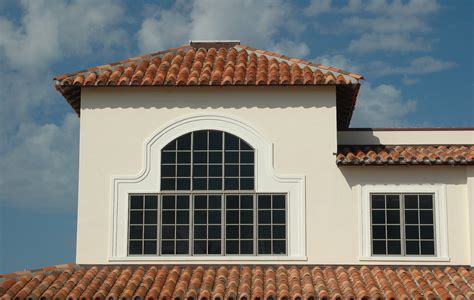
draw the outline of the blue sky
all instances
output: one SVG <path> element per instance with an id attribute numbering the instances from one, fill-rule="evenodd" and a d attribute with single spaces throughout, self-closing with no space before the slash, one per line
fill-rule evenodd
<path id="1" fill-rule="evenodd" d="M 474 127 L 473 67 L 474 39 L 472 20 L 474 16 L 473 1 L 443 1 L 427 0 L 397 1 L 328 0 L 306 1 L 159 1 L 73 1 L 4 1 L 0 2 L 0 273 L 75 261 L 75 249 L 79 120 L 53 87 L 52 76 L 188 43 L 189 39 L 238 39 L 249 46 L 270 50 L 359 73 L 365 76 L 352 125 L 356 127 Z"/>

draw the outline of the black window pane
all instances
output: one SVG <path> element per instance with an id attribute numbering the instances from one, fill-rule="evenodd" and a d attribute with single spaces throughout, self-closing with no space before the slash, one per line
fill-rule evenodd
<path id="1" fill-rule="evenodd" d="M 194 253 L 197 254 L 208 254 L 206 253 L 207 247 L 207 242 L 205 241 L 194 241 Z"/>
<path id="2" fill-rule="evenodd" d="M 157 226 L 145 226 L 144 229 L 144 238 L 147 239 L 156 239 L 157 237 Z"/>
<path id="3" fill-rule="evenodd" d="M 143 196 L 131 196 L 130 199 L 130 208 L 133 209 L 142 209 L 143 207 Z"/>
<path id="4" fill-rule="evenodd" d="M 191 174 L 191 168 L 190 164 L 181 164 L 177 166 L 177 176 L 180 177 L 189 177 Z"/>
<path id="5" fill-rule="evenodd" d="M 388 241 L 387 244 L 387 251 L 389 255 L 397 255 L 401 254 L 401 245 L 400 241 Z"/>
<path id="6" fill-rule="evenodd" d="M 246 226 L 240 226 L 240 238 L 243 239 L 252 239 L 253 237 L 253 226 L 249 225 L 244 225 Z"/>
<path id="7" fill-rule="evenodd" d="M 276 239 L 285 239 L 286 237 L 286 230 L 285 226 L 273 226 L 273 238 Z"/>
<path id="8" fill-rule="evenodd" d="M 171 142 L 164 147 L 163 150 L 176 150 L 176 140 L 175 140 Z"/>
<path id="9" fill-rule="evenodd" d="M 171 164 L 176 163 L 176 153 L 174 152 L 162 152 L 162 163 L 167 164 Z"/>
<path id="10" fill-rule="evenodd" d="M 271 254 L 271 241 L 265 240 L 259 240 L 258 243 L 258 253 L 261 254 Z"/>
<path id="11" fill-rule="evenodd" d="M 221 207 L 221 196 L 209 196 L 209 208 L 212 209 L 220 209 Z"/>
<path id="12" fill-rule="evenodd" d="M 284 241 L 273 241 L 273 254 L 285 254 L 286 252 L 286 242 Z"/>
<path id="13" fill-rule="evenodd" d="M 141 211 L 131 211 L 130 214 L 130 224 L 143 224 L 143 212 Z"/>
<path id="14" fill-rule="evenodd" d="M 207 227 L 205 226 L 196 226 L 198 225 L 194 226 L 194 238 L 197 239 L 206 239 L 207 237 Z"/>
<path id="15" fill-rule="evenodd" d="M 143 227 L 141 226 L 130 226 L 130 230 L 129 233 L 130 239 L 141 239 L 143 238 L 142 233 L 143 235 Z"/>
<path id="16" fill-rule="evenodd" d="M 189 226 L 176 226 L 176 238 L 179 239 L 189 239 Z"/>
<path id="17" fill-rule="evenodd" d="M 142 242 L 140 241 L 130 241 L 129 246 L 129 253 L 132 254 L 142 254 Z"/>
<path id="18" fill-rule="evenodd" d="M 164 177 L 175 177 L 176 175 L 176 166 L 174 165 L 162 165 L 161 170 L 161 176 Z"/>
<path id="19" fill-rule="evenodd" d="M 409 239 L 418 239 L 419 237 L 419 230 L 418 226 L 414 225 L 416 226 L 405 226 L 405 230 L 406 238 Z"/>
<path id="20" fill-rule="evenodd" d="M 145 196 L 145 208 L 148 209 L 157 209 L 158 199 L 158 197 L 156 196 Z"/>
<path id="21" fill-rule="evenodd" d="M 372 208 L 385 208 L 385 196 L 381 195 L 372 195 Z"/>
<path id="22" fill-rule="evenodd" d="M 162 211 L 162 223 L 165 224 L 175 224 L 175 212 L 173 211 Z"/>
<path id="23" fill-rule="evenodd" d="M 238 190 L 239 188 L 239 179 L 237 178 L 226 178 L 225 181 L 225 189 L 228 190 Z"/>
<path id="24" fill-rule="evenodd" d="M 220 178 L 210 178 L 208 184 L 209 184 L 208 189 L 211 190 L 222 190 L 222 179 Z"/>
<path id="25" fill-rule="evenodd" d="M 189 209 L 189 196 L 177 196 L 177 208 L 180 209 Z"/>
<path id="26" fill-rule="evenodd" d="M 386 254 L 386 242 L 384 241 L 373 241 L 372 244 L 372 248 L 373 254 Z"/>
<path id="27" fill-rule="evenodd" d="M 226 214 L 226 222 L 229 224 L 238 224 L 239 222 L 239 211 L 227 211 Z"/>
<path id="28" fill-rule="evenodd" d="M 194 223 L 197 224 L 206 224 L 207 220 L 207 211 L 195 211 L 194 214 Z"/>
<path id="29" fill-rule="evenodd" d="M 276 209 L 284 209 L 285 207 L 285 196 L 283 195 L 274 195 L 273 198 L 273 208 Z"/>
<path id="30" fill-rule="evenodd" d="M 253 241 L 249 241 L 245 240 L 240 242 L 240 254 L 252 254 L 253 252 Z"/>
<path id="31" fill-rule="evenodd" d="M 253 190 L 254 188 L 254 179 L 252 178 L 241 178 L 240 183 L 240 189 L 243 190 Z"/>
<path id="32" fill-rule="evenodd" d="M 254 152 L 252 151 L 248 152 L 240 152 L 240 163 L 254 163 Z"/>
<path id="33" fill-rule="evenodd" d="M 186 134 L 178 138 L 178 150 L 190 150 L 191 148 L 191 134 L 189 133 L 190 134 Z"/>
<path id="34" fill-rule="evenodd" d="M 239 226 L 237 225 L 233 225 L 235 226 L 226 226 L 226 238 L 229 239 L 235 239 L 239 238 Z"/>
<path id="35" fill-rule="evenodd" d="M 190 152 L 178 152 L 177 155 L 177 162 L 181 164 L 187 164 L 191 162 L 191 157 Z"/>
<path id="36" fill-rule="evenodd" d="M 189 242 L 187 241 L 176 241 L 176 254 L 188 254 L 189 252 Z"/>
<path id="37" fill-rule="evenodd" d="M 225 152 L 225 162 L 226 164 L 231 163 L 238 163 L 239 161 L 239 152 L 235 151 L 230 151 L 232 152 Z"/>
<path id="38" fill-rule="evenodd" d="M 186 191 L 190 190 L 190 179 L 177 178 L 177 190 L 181 190 L 181 191 L 185 190 Z"/>
<path id="39" fill-rule="evenodd" d="M 218 150 L 222 149 L 222 143 L 223 139 L 222 132 L 216 131 L 209 131 L 209 149 L 212 150 Z"/>
<path id="40" fill-rule="evenodd" d="M 144 254 L 157 254 L 157 242 L 155 241 L 144 241 Z"/>
<path id="41" fill-rule="evenodd" d="M 222 163 L 222 159 L 223 155 L 222 152 L 209 152 L 209 163 Z"/>
<path id="42" fill-rule="evenodd" d="M 258 214 L 258 220 L 259 224 L 270 224 L 271 222 L 271 211 L 259 211 Z"/>
<path id="43" fill-rule="evenodd" d="M 208 254 L 221 254 L 221 242 L 219 241 L 208 241 Z"/>
<path id="44" fill-rule="evenodd" d="M 239 206 L 243 209 L 252 209 L 253 207 L 253 196 L 249 195 L 242 195 L 241 198 L 241 206 Z"/>
<path id="45" fill-rule="evenodd" d="M 207 152 L 205 151 L 194 151 L 193 154 L 193 163 L 207 163 Z"/>
<path id="46" fill-rule="evenodd" d="M 238 150 L 239 148 L 239 138 L 231 134 L 225 133 L 225 149 L 228 150 Z"/>
<path id="47" fill-rule="evenodd" d="M 373 210 L 372 213 L 372 223 L 375 224 L 385 224 L 385 211 L 383 210 Z"/>
<path id="48" fill-rule="evenodd" d="M 400 206 L 400 204 L 399 195 L 387 195 L 386 198 L 386 207 L 389 208 L 393 208 L 393 209 L 401 207 Z"/>
<path id="49" fill-rule="evenodd" d="M 163 204 L 162 202 L 163 209 L 174 209 L 175 207 L 175 197 L 173 196 L 163 196 L 162 200 Z"/>
<path id="50" fill-rule="evenodd" d="M 284 224 L 285 222 L 285 211 L 283 210 L 274 210 L 273 213 L 273 223 L 276 224 Z"/>
<path id="51" fill-rule="evenodd" d="M 420 235 L 421 239 L 434 239 L 434 230 L 433 226 L 420 226 Z"/>
<path id="52" fill-rule="evenodd" d="M 400 211 L 398 210 L 388 210 L 387 213 L 387 223 L 390 224 L 399 224 L 400 222 Z"/>
<path id="53" fill-rule="evenodd" d="M 157 210 L 152 210 L 150 211 L 145 211 L 145 224 L 157 224 Z"/>
<path id="54" fill-rule="evenodd" d="M 406 254 L 409 255 L 416 255 L 420 254 L 419 249 L 419 242 L 417 241 L 407 241 L 406 244 Z"/>
<path id="55" fill-rule="evenodd" d="M 198 177 L 203 177 L 207 176 L 207 165 L 193 165 L 193 176 Z"/>
<path id="56" fill-rule="evenodd" d="M 372 228 L 372 235 L 373 239 L 385 239 L 386 237 L 386 229 L 384 225 L 373 225 Z"/>
<path id="57" fill-rule="evenodd" d="M 238 254 L 239 252 L 239 242 L 237 241 L 226 241 L 226 254 Z"/>
<path id="58" fill-rule="evenodd" d="M 258 229 L 258 238 L 261 239 L 267 239 L 271 238 L 271 226 L 259 226 Z"/>
<path id="59" fill-rule="evenodd" d="M 220 165 L 210 165 L 209 168 L 209 176 L 212 177 L 217 177 L 222 176 L 222 166 Z"/>
<path id="60" fill-rule="evenodd" d="M 193 189 L 196 190 L 206 190 L 207 188 L 207 180 L 204 178 L 194 178 L 193 183 Z"/>
<path id="61" fill-rule="evenodd" d="M 425 209 L 432 209 L 433 207 L 433 196 L 431 195 L 421 195 L 419 196 L 420 208 Z"/>
<path id="62" fill-rule="evenodd" d="M 420 223 L 423 224 L 433 224 L 433 211 L 431 210 L 421 210 L 420 213 Z"/>
<path id="63" fill-rule="evenodd" d="M 269 195 L 259 195 L 258 198 L 258 208 L 261 209 L 267 209 L 271 208 L 271 196 Z M 274 198 L 275 200 L 275 197 Z"/>
<path id="64" fill-rule="evenodd" d="M 220 239 L 221 237 L 221 226 L 219 225 L 216 225 L 212 226 L 208 226 L 208 238 L 211 239 Z"/>
<path id="65" fill-rule="evenodd" d="M 162 178 L 161 181 L 161 190 L 175 190 L 175 179 L 166 179 Z"/>
<path id="66" fill-rule="evenodd" d="M 405 223 L 408 224 L 418 224 L 418 210 L 406 210 L 405 213 Z"/>
<path id="67" fill-rule="evenodd" d="M 220 224 L 221 222 L 221 211 L 209 211 L 208 216 L 208 223 L 211 224 Z"/>
<path id="68" fill-rule="evenodd" d="M 226 165 L 225 168 L 225 176 L 228 177 L 238 177 L 239 175 L 239 170 L 238 165 Z"/>
<path id="69" fill-rule="evenodd" d="M 174 239 L 175 237 L 175 227 L 173 226 L 162 226 L 162 239 Z"/>
<path id="70" fill-rule="evenodd" d="M 254 166 L 252 165 L 241 165 L 240 168 L 240 174 L 241 176 L 252 177 L 254 176 Z"/>
<path id="71" fill-rule="evenodd" d="M 421 241 L 421 254 L 424 255 L 434 255 L 435 253 L 434 246 L 434 242 L 432 241 Z"/>
<path id="72" fill-rule="evenodd" d="M 194 208 L 197 209 L 206 209 L 207 207 L 207 196 L 203 196 L 198 195 L 194 196 Z"/>
<path id="73" fill-rule="evenodd" d="M 249 144 L 242 140 L 240 140 L 240 149 L 243 150 L 253 150 L 253 149 Z"/>
<path id="74" fill-rule="evenodd" d="M 226 196 L 226 208 L 229 209 L 238 209 L 239 207 L 239 196 L 231 195 L 230 196 Z"/>
<path id="75" fill-rule="evenodd" d="M 162 241 L 162 254 L 174 254 L 174 242 L 172 241 Z"/>
<path id="76" fill-rule="evenodd" d="M 415 209 L 418 208 L 418 196 L 416 195 L 405 195 L 404 198 L 405 204 L 405 208 L 411 209 Z"/>
<path id="77" fill-rule="evenodd" d="M 400 234 L 400 226 L 396 226 L 390 225 L 392 226 L 387 226 L 387 238 L 390 239 L 400 239 L 401 235 Z"/>
<path id="78" fill-rule="evenodd" d="M 207 148 L 207 131 L 197 131 L 193 133 L 193 146 L 194 150 L 206 150 Z"/>

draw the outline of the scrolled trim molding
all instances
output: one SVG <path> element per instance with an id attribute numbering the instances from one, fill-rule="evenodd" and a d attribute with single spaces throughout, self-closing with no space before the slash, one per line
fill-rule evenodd
<path id="1" fill-rule="evenodd" d="M 155 132 L 144 142 L 143 167 L 138 175 L 132 176 L 117 175 L 112 177 L 112 202 L 111 207 L 112 217 L 109 261 L 125 261 L 133 259 L 127 255 L 128 193 L 155 193 L 160 192 L 160 181 L 161 149 L 171 141 L 189 132 L 200 130 L 221 130 L 235 135 L 243 139 L 255 149 L 255 188 L 257 193 L 276 192 L 284 192 L 288 194 L 288 253 L 285 257 L 289 260 L 306 260 L 305 185 L 305 175 L 280 175 L 275 173 L 273 163 L 273 144 L 245 121 L 240 120 L 234 116 L 206 113 L 204 114 L 193 114 L 167 124 Z M 156 261 L 162 261 L 165 257 L 157 256 L 146 256 L 145 260 Z M 202 261 L 203 257 L 184 256 L 182 260 L 189 261 L 198 260 Z M 259 260 L 265 259 L 274 260 L 276 256 L 258 256 Z M 257 256 L 248 256 L 249 262 Z M 210 256 L 204 258 L 212 261 L 214 257 Z M 241 255 L 238 260 L 242 260 Z M 232 260 L 231 256 L 227 257 Z"/>

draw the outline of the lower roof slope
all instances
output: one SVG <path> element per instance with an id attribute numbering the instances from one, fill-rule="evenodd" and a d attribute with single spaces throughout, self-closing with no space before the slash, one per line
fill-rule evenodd
<path id="1" fill-rule="evenodd" d="M 474 299 L 474 271 L 471 267 L 373 266 L 215 266 L 78 266 L 73 264 L 47 268 L 29 272 L 23 272 L 0 276 L 0 295 L 2 299 L 155 299 L 314 299 L 383 298 L 392 299 L 437 298 Z"/>

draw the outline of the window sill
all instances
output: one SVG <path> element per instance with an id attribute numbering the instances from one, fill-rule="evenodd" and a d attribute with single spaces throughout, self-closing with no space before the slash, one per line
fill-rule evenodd
<path id="1" fill-rule="evenodd" d="M 423 256 L 419 257 L 401 256 L 370 256 L 368 257 L 359 257 L 359 261 L 368 261 L 389 262 L 398 262 L 396 261 L 403 262 L 449 262 L 451 258 L 447 257 L 433 257 Z"/>
<path id="2" fill-rule="evenodd" d="M 216 256 L 212 257 L 208 256 L 173 256 L 137 256 L 119 257 L 115 257 L 109 258 L 109 262 L 130 262 L 137 261 L 135 262 L 149 261 L 158 262 L 177 263 L 184 262 L 188 263 L 191 262 L 200 263 L 217 262 L 221 262 L 225 261 L 232 262 L 260 261 L 262 262 L 289 261 L 287 262 L 296 261 L 307 261 L 307 257 L 305 256 L 289 257 L 291 256 Z"/>

